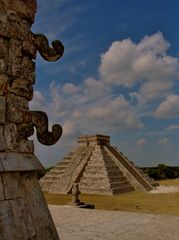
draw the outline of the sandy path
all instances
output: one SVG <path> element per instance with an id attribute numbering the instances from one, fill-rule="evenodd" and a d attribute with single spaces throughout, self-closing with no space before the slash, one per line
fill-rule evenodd
<path id="1" fill-rule="evenodd" d="M 115 211 L 97 210 L 80 209 L 68 206 L 59 206 L 49 205 L 49 208 L 53 217 L 58 232 L 61 240 L 179 240 L 179 217 L 162 215 L 142 214 Z"/>

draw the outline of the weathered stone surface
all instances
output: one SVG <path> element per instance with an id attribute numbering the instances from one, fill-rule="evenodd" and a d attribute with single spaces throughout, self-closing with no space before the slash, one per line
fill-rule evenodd
<path id="1" fill-rule="evenodd" d="M 26 153 L 33 153 L 34 151 L 34 142 L 29 140 L 26 140 L 22 139 L 21 141 L 20 139 L 19 148 L 19 152 Z"/>
<path id="2" fill-rule="evenodd" d="M 6 115 L 6 120 L 9 122 L 18 123 L 31 122 L 31 118 L 29 113 L 28 100 L 24 98 L 10 94 L 10 95 L 7 96 L 6 101 L 7 110 Z"/>
<path id="3" fill-rule="evenodd" d="M 12 199 L 14 200 L 10 200 L 10 202 L 12 209 L 16 230 L 17 238 L 19 239 L 28 240 L 36 236 L 36 232 L 34 226 L 34 225 L 29 208 L 27 202 L 23 199 Z"/>
<path id="4" fill-rule="evenodd" d="M 36 0 L 0 0 L 0 97 L 0 191 L 0 240 L 59 240 L 58 236 L 40 187 L 35 172 L 38 170 L 43 170 L 43 167 L 34 154 L 34 142 L 27 139 L 34 133 L 34 126 L 36 126 L 38 136 L 43 143 L 54 144 L 61 137 L 62 130 L 59 125 L 54 125 L 51 132 L 48 131 L 48 121 L 47 117 L 43 118 L 34 116 L 40 116 L 29 110 L 28 103 L 33 97 L 33 85 L 35 82 L 35 65 L 36 53 L 38 49 L 47 60 L 56 60 L 62 55 L 63 45 L 58 41 L 52 41 L 52 47 L 47 44 L 49 42 L 45 36 L 41 38 L 46 45 L 41 46 L 42 41 L 37 40 L 36 34 L 32 33 L 30 29 L 33 22 L 36 10 Z"/>
<path id="5" fill-rule="evenodd" d="M 57 240 L 59 239 L 58 235 L 55 229 L 55 227 L 48 208 L 45 201 L 44 196 L 41 190 L 36 174 L 28 173 L 27 174 L 23 173 L 23 182 L 25 190 L 26 198 L 27 199 L 31 214 L 32 214 L 33 221 L 37 234 L 37 239 L 50 240 L 50 239 Z"/>
<path id="6" fill-rule="evenodd" d="M 43 170 L 44 169 L 40 162 L 39 162 L 37 158 L 34 154 L 30 153 L 18 153 L 11 152 L 7 153 L 0 153 L 0 161 L 2 165 L 3 169 L 2 171 L 8 172 L 27 171 Z"/>
<path id="7" fill-rule="evenodd" d="M 15 65 L 11 65 L 11 69 L 10 66 L 8 70 L 9 75 L 10 75 L 17 79 L 17 78 L 26 79 L 26 81 L 32 82 L 30 83 L 33 84 L 35 83 L 35 72 L 31 72 L 33 71 L 30 69 L 26 69 L 22 67 L 20 66 L 22 65 L 18 65 L 14 64 Z"/>
<path id="8" fill-rule="evenodd" d="M 0 73 L 7 73 L 8 68 L 7 59 L 8 59 L 6 55 L 8 51 L 8 41 L 2 38 L 0 38 Z"/>
<path id="9" fill-rule="evenodd" d="M 22 59 L 21 67 L 27 69 L 29 69 L 33 72 L 35 72 L 35 63 L 28 57 L 26 56 L 25 55 Z"/>
<path id="10" fill-rule="evenodd" d="M 5 73 L 0 73 L 0 96 L 4 95 L 6 91 L 6 87 L 8 80 L 8 75 L 4 74 Z"/>
<path id="11" fill-rule="evenodd" d="M 6 106 L 5 101 L 5 97 L 0 96 L 0 124 L 3 123 L 5 123 L 5 116 Z"/>
<path id="12" fill-rule="evenodd" d="M 20 173 L 15 172 L 13 173 L 9 172 L 6 172 L 2 173 L 2 178 L 4 187 L 4 191 L 5 197 L 6 200 L 13 199 L 21 198 L 24 194 L 24 189 L 22 183 L 21 176 L 20 178 Z"/>
<path id="13" fill-rule="evenodd" d="M 12 10 L 8 10 L 7 13 L 6 31 L 6 37 L 18 39 L 24 41 L 22 40 L 30 39 L 28 40 L 33 39 L 33 35 L 29 30 L 29 24 L 26 20 L 22 20 L 22 19 L 16 12 Z"/>
<path id="14" fill-rule="evenodd" d="M 0 125 L 0 152 L 2 152 L 6 150 L 7 148 L 6 142 L 4 136 L 4 126 L 2 125 Z"/>
<path id="15" fill-rule="evenodd" d="M 0 27 L 1 25 L 0 30 L 0 34 L 1 36 L 5 36 L 5 38 L 8 34 L 7 33 L 7 23 L 8 25 L 7 15 L 5 13 L 1 12 L 0 13 Z"/>
<path id="16" fill-rule="evenodd" d="M 35 59 L 36 57 L 36 53 L 37 51 L 35 46 L 33 42 L 26 40 L 28 41 L 24 41 L 22 42 L 23 50 L 23 55 L 32 58 L 30 59 Z"/>
<path id="17" fill-rule="evenodd" d="M 6 5 L 6 8 L 16 11 L 18 14 L 20 16 L 25 19 L 30 23 L 29 26 L 33 23 L 34 19 L 34 16 L 36 11 L 37 5 L 36 0 L 28 0 L 24 1 L 20 0 L 13 1 L 15 0 L 7 0 L 8 3 L 4 4 Z M 2 0 L 4 1 L 6 0 Z"/>
<path id="18" fill-rule="evenodd" d="M 8 51 L 9 57 L 8 56 L 9 64 L 10 68 L 11 66 L 11 65 L 15 64 L 20 65 L 22 61 L 23 53 L 22 48 L 23 50 L 22 46 L 22 42 L 19 40 L 11 38 L 9 41 L 9 53 Z"/>
<path id="19" fill-rule="evenodd" d="M 4 193 L 4 189 L 2 179 L 2 175 L 0 172 L 0 201 L 4 200 L 5 198 Z"/>
<path id="20" fill-rule="evenodd" d="M 11 207 L 10 202 L 11 201 L 0 201 L 0 239 L 3 240 L 18 240 L 15 227 L 15 224 Z"/>
<path id="21" fill-rule="evenodd" d="M 30 81 L 19 78 L 15 79 L 11 78 L 9 81 L 9 83 L 8 88 L 9 92 L 14 93 L 14 94 L 25 98 L 30 101 L 32 99 L 33 95 L 33 87 L 31 82 Z"/>
<path id="22" fill-rule="evenodd" d="M 19 137 L 18 131 L 16 125 L 13 123 L 6 123 L 4 126 L 4 135 L 6 142 L 8 151 L 9 150 L 18 152 L 19 145 L 18 141 Z"/>

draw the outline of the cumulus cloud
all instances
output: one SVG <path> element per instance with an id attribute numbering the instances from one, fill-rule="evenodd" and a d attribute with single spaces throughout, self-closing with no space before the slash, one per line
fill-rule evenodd
<path id="1" fill-rule="evenodd" d="M 179 115 L 179 96 L 172 94 L 174 95 L 169 95 L 158 107 L 154 113 L 154 116 L 158 118 L 171 118 L 178 117 Z"/>
<path id="2" fill-rule="evenodd" d="M 170 131 L 174 130 L 179 129 L 179 125 L 178 125 L 173 124 L 169 126 L 165 129 L 168 130 L 172 130 Z"/>
<path id="3" fill-rule="evenodd" d="M 109 48 L 101 57 L 101 62 L 99 67 L 98 77 L 91 76 L 82 80 L 81 84 L 67 83 L 59 85 L 52 81 L 48 89 L 45 94 L 39 91 L 35 91 L 34 98 L 30 104 L 30 108 L 36 110 L 42 110 L 48 113 L 50 123 L 60 123 L 63 127 L 63 142 L 65 144 L 80 135 L 87 134 L 109 134 L 118 133 L 124 130 L 139 130 L 143 128 L 143 124 L 141 118 L 145 111 L 149 111 L 149 106 L 151 103 L 153 116 L 160 118 L 179 117 L 179 96 L 172 94 L 172 89 L 178 76 L 179 63 L 177 58 L 166 55 L 170 45 L 164 38 L 161 32 L 149 36 L 145 36 L 139 43 L 134 43 L 131 39 L 127 39 L 113 42 Z M 138 147 L 142 147 L 147 143 L 145 139 L 139 139 L 137 142 Z M 158 140 L 158 144 L 166 144 L 170 141 L 166 138 Z M 176 129 L 176 126 L 171 126 L 169 130 Z M 125 88 L 124 95 L 120 90 Z M 152 109 L 156 109 L 154 113 Z"/>
<path id="4" fill-rule="evenodd" d="M 137 141 L 137 145 L 142 148 L 147 142 L 145 139 L 140 139 Z"/>
<path id="5" fill-rule="evenodd" d="M 103 84 L 92 78 L 85 80 L 84 84 L 80 86 L 76 86 L 71 84 L 61 87 L 52 82 L 49 87 L 49 95 L 44 103 L 44 98 L 40 97 L 37 97 L 33 100 L 37 100 L 35 105 L 33 101 L 31 106 L 34 110 L 36 106 L 43 104 L 43 110 L 47 112 L 49 116 L 50 122 L 59 122 L 63 127 L 63 132 L 65 137 L 73 136 L 77 136 L 83 134 L 93 134 L 98 133 L 103 134 L 115 132 L 119 132 L 125 129 L 139 129 L 143 127 L 143 125 L 138 114 L 137 110 L 121 95 L 106 95 L 105 87 L 101 93 L 100 91 L 100 87 L 104 88 Z M 70 90 L 74 94 L 67 94 Z M 34 95 L 41 96 L 39 92 Z M 91 95 L 88 93 L 90 92 L 94 93 Z"/>
<path id="6" fill-rule="evenodd" d="M 179 65 L 178 59 L 167 55 L 167 51 L 170 45 L 164 38 L 162 33 L 159 32 L 150 36 L 146 36 L 137 44 L 128 39 L 113 42 L 109 49 L 101 56 L 101 64 L 99 68 L 100 77 L 107 83 L 111 85 L 124 86 L 130 88 L 134 86 L 138 83 L 139 84 L 139 91 L 131 93 L 131 96 L 135 97 L 140 104 L 143 104 L 149 101 L 151 101 L 167 95 L 170 92 L 175 80 L 179 75 L 178 73 Z"/>
<path id="7" fill-rule="evenodd" d="M 66 94 L 70 95 L 71 94 L 75 94 L 79 91 L 78 87 L 71 83 L 69 83 L 65 84 L 62 88 L 62 91 Z"/>
<path id="8" fill-rule="evenodd" d="M 160 139 L 157 143 L 161 145 L 168 145 L 169 143 L 169 139 L 167 138 L 162 138 L 164 139 Z"/>

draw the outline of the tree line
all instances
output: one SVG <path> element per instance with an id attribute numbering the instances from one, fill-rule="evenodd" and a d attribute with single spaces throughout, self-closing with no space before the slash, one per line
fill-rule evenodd
<path id="1" fill-rule="evenodd" d="M 141 168 L 145 173 L 149 175 L 149 177 L 150 177 L 156 180 L 168 179 L 179 178 L 179 167 L 169 166 L 168 166 L 164 164 L 160 164 L 156 167 L 145 167 Z"/>

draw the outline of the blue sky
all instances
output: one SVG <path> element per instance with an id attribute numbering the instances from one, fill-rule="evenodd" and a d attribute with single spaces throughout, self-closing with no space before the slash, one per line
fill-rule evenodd
<path id="1" fill-rule="evenodd" d="M 170 165 L 179 165 L 179 159 L 179 41 L 178 16 L 179 2 L 175 0 L 171 1 L 165 0 L 155 0 L 149 1 L 133 0 L 39 0 L 35 23 L 32 29 L 34 33 L 44 33 L 50 41 L 57 39 L 61 40 L 65 47 L 64 57 L 54 63 L 45 62 L 38 54 L 36 62 L 36 84 L 34 88 L 34 97 L 30 105 L 31 109 L 44 111 L 48 113 L 50 124 L 59 123 L 63 126 L 63 135 L 56 145 L 49 147 L 41 145 L 35 140 L 36 148 L 36 153 L 42 163 L 46 166 L 50 166 L 56 163 L 75 146 L 77 137 L 81 135 L 100 134 L 111 135 L 111 144 L 116 146 L 131 160 L 140 166 L 153 166 L 163 163 Z"/>

